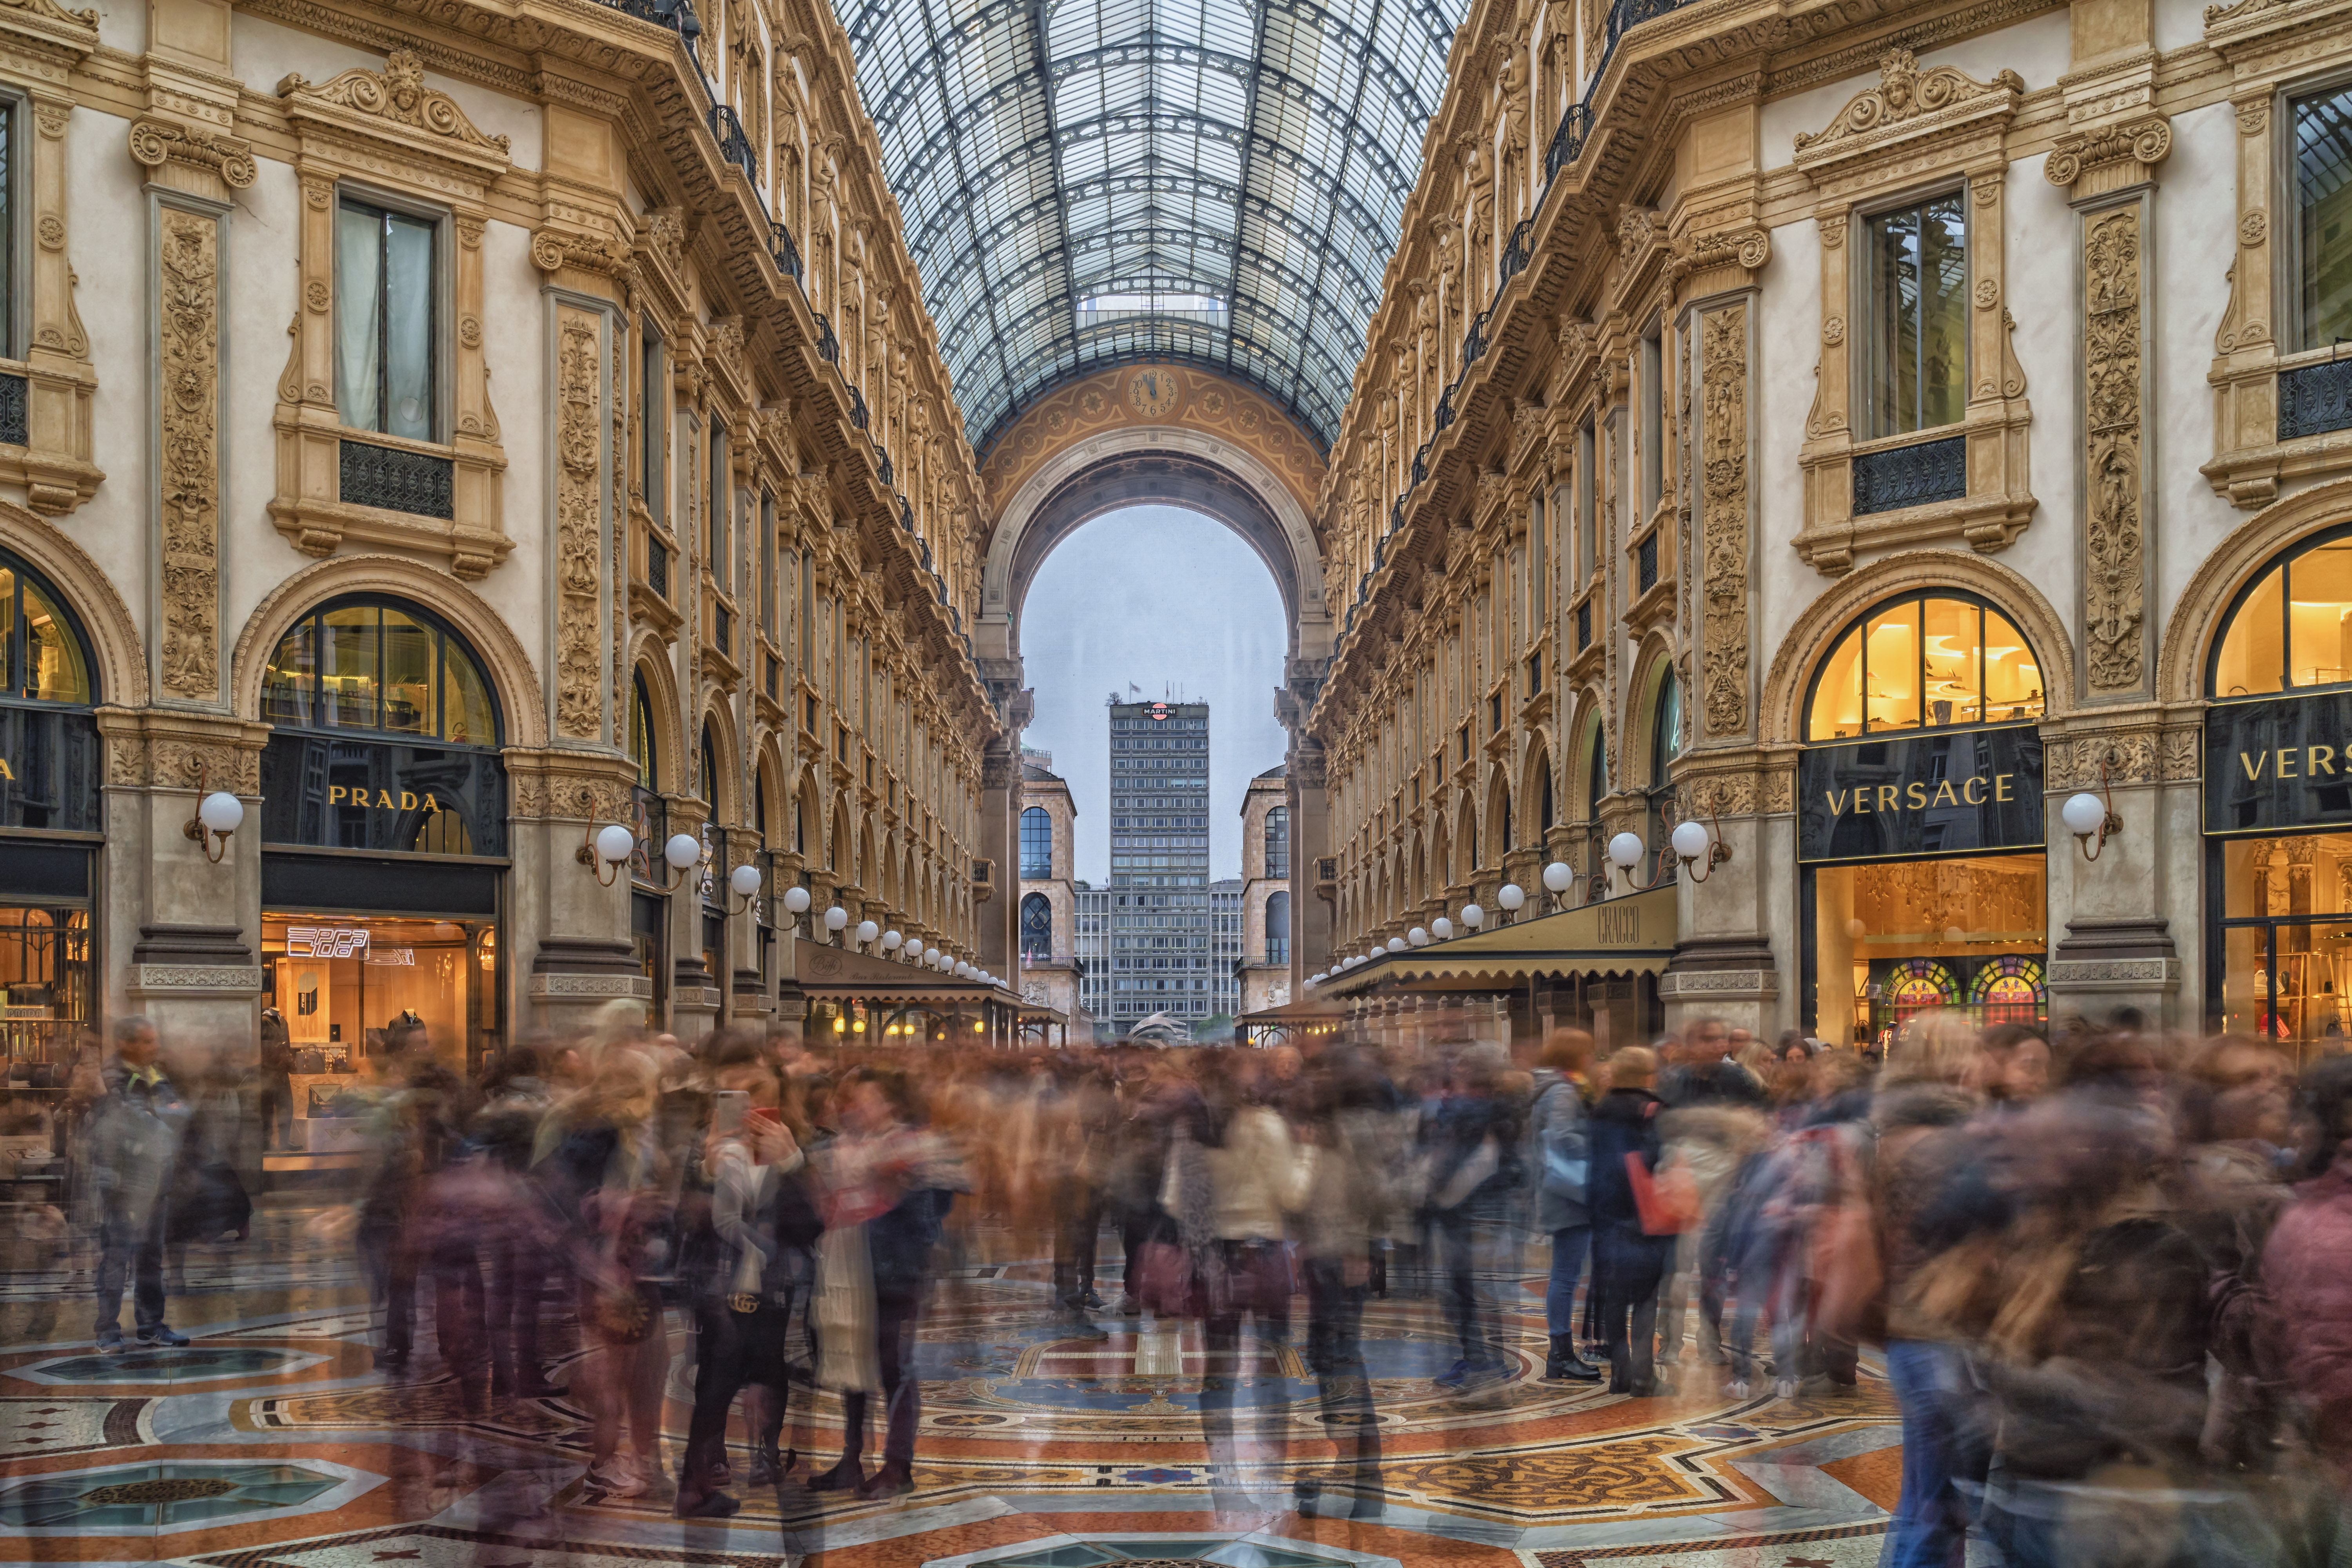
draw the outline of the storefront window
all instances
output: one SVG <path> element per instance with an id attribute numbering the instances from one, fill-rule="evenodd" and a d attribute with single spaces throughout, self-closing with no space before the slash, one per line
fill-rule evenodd
<path id="1" fill-rule="evenodd" d="M 1822 867 L 1814 871 L 1818 1030 L 1822 1039 L 1859 1044 L 1885 1040 L 1905 1019 L 1929 1008 L 1961 1008 L 1977 1023 L 2037 1022 L 2046 1015 L 2043 967 L 2047 948 L 2046 858 L 2037 855 L 1921 859 L 1905 863 Z"/>
<path id="2" fill-rule="evenodd" d="M 0 906 L 0 1029 L 9 1063 L 62 1064 L 71 1059 L 73 1037 L 94 1017 L 89 910 L 75 906 L 38 908 Z M 65 1087 L 62 1081 L 37 1087 Z"/>
<path id="3" fill-rule="evenodd" d="M 348 1073 L 400 1046 L 404 1034 L 420 1028 L 432 1053 L 452 1062 L 463 1060 L 495 1036 L 498 955 L 494 922 L 265 910 L 263 917 L 264 1005 L 278 1009 L 301 1070 L 312 1073 Z M 297 1115 L 313 1114 L 298 1089 Z"/>
<path id="4" fill-rule="evenodd" d="M 1809 709 L 1807 739 L 1818 742 L 1897 731 L 2039 720 L 2044 710 L 2042 673 L 2027 641 L 2005 616 L 1970 595 L 1943 595 L 1904 599 L 1874 611 L 1841 639 L 1820 668 Z"/>
<path id="5" fill-rule="evenodd" d="M 2220 989 L 2224 1025 L 2230 1031 L 2269 1036 L 2310 1049 L 2341 1049 L 2351 1022 L 2344 998 L 2352 983 L 2352 833 L 2314 833 L 2289 837 L 2228 840 L 2220 843 L 2224 943 Z"/>

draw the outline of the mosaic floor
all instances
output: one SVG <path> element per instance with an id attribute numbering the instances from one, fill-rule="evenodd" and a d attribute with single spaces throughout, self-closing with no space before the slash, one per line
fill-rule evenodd
<path id="1" fill-rule="evenodd" d="M 1899 1475 L 1899 1426 L 1883 1379 L 1867 1361 L 1858 1390 L 1736 1400 L 1717 1392 L 1717 1369 L 1685 1363 L 1680 1394 L 1639 1400 L 1540 1380 L 1539 1251 L 1492 1283 L 1504 1304 L 1510 1376 L 1469 1395 L 1439 1385 L 1454 1349 L 1432 1300 L 1374 1301 L 1364 1326 L 1382 1450 L 1377 1499 L 1356 1472 L 1347 1412 L 1325 1413 L 1296 1343 L 1254 1341 L 1239 1394 L 1246 1496 L 1211 1491 L 1198 1405 L 1203 1352 L 1195 1326 L 1100 1314 L 1107 1339 L 1077 1337 L 1048 1313 L 1042 1261 L 971 1268 L 942 1282 L 921 1334 L 922 1414 L 913 1494 L 878 1502 L 733 1488 L 744 1510 L 730 1521 L 679 1522 L 663 1507 L 585 1494 L 586 1414 L 567 1389 L 571 1358 L 557 1358 L 555 1395 L 464 1411 L 431 1350 L 429 1305 L 421 1310 L 417 1371 L 399 1381 L 373 1366 L 380 1333 L 356 1268 L 304 1240 L 305 1208 L 269 1205 L 244 1246 L 193 1250 L 170 1313 L 190 1347 L 98 1357 L 89 1339 L 86 1259 L 16 1253 L 0 1314 L 0 1563 L 147 1563 L 328 1568 L 395 1562 L 470 1568 L 604 1568 L 626 1563 L 789 1564 L 813 1553 L 828 1568 L 1570 1568 L 1606 1562 L 1692 1568 L 1840 1568 L 1876 1563 Z M 690 1405 L 690 1336 L 677 1331 L 664 1423 L 665 1463 L 674 1473 Z M 831 1463 L 839 1410 L 825 1395 L 795 1417 L 802 1450 Z"/>

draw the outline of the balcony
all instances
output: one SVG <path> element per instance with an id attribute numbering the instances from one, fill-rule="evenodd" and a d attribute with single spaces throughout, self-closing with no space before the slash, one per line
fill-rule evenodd
<path id="1" fill-rule="evenodd" d="M 756 191 L 759 182 L 757 154 L 745 133 L 736 110 L 725 104 L 715 104 L 709 110 L 710 129 L 719 144 L 721 160 L 740 170 Z"/>

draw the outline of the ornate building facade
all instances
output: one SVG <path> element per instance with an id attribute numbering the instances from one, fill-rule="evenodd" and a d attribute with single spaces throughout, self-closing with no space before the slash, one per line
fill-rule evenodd
<path id="1" fill-rule="evenodd" d="M 1328 674 L 1301 725 L 1328 770 L 1328 837 L 1314 861 L 1335 937 L 1303 963 L 1325 998 L 1409 1007 L 1423 991 L 1534 984 L 1538 1012 L 1565 1021 L 1636 986 L 1644 1031 L 1701 1012 L 1844 1040 L 1873 1037 L 1920 1005 L 1962 1005 L 1989 1017 L 2138 1013 L 2312 1038 L 2340 1032 L 2341 955 L 2324 924 L 2345 910 L 2330 714 L 2352 669 L 2334 649 L 2352 594 L 2333 585 L 2352 411 L 2333 349 L 2352 8 L 2319 1 L 1858 4 L 1828 11 L 1774 4 L 1485 0 L 1471 8 L 1315 514 L 1335 639 Z"/>
<path id="2" fill-rule="evenodd" d="M 445 10 L 166 0 L 103 15 L 37 0 L 0 12 L 0 136 L 6 137 L 7 307 L 0 320 L 0 577 L 9 599 L 0 935 L 14 1021 L 60 1038 L 110 1014 L 249 1037 L 265 1005 L 325 1056 L 362 1054 L 410 1016 L 465 1058 L 631 997 L 679 1034 L 801 1011 L 813 945 L 854 946 L 867 921 L 899 934 L 867 956 L 902 965 L 916 944 L 995 974 L 1013 972 L 1012 900 L 990 896 L 1011 857 L 1013 710 L 982 688 L 969 634 L 979 610 L 982 485 L 833 15 L 798 0 Z"/>
<path id="3" fill-rule="evenodd" d="M 1017 989 L 1025 1004 L 1055 1010 L 1076 1026 L 1073 1038 L 1090 1039 L 1093 1031 L 1081 998 L 1082 966 L 1077 938 L 1079 900 L 1075 875 L 1075 802 L 1067 783 L 1053 771 L 1052 753 L 1024 747 L 1022 755 L 1022 786 L 1017 833 L 1018 870 L 1017 946 L 1019 963 Z"/>

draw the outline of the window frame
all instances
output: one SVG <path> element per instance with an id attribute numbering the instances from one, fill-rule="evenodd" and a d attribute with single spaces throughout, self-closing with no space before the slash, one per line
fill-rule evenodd
<path id="1" fill-rule="evenodd" d="M 2285 218 L 2277 247 L 2274 264 L 2280 271 L 2273 282 L 2284 328 L 2276 348 L 2283 358 L 2331 352 L 2335 344 L 2307 342 L 2311 330 L 2304 301 L 2304 211 L 2300 199 L 2295 110 L 2301 101 L 2339 95 L 2352 100 L 2352 68 L 2342 68 L 2281 85 L 2273 95 L 2273 123 L 2283 131 L 2273 138 L 2274 203 Z M 2352 342 L 2352 331 L 2341 341 Z"/>
<path id="2" fill-rule="evenodd" d="M 34 334 L 32 314 L 32 269 L 36 262 L 33 237 L 37 222 L 26 209 L 33 195 L 26 167 L 29 152 L 26 136 L 32 106 L 27 96 L 12 83 L 0 83 L 0 129 L 5 132 L 5 178 L 0 181 L 0 254 L 5 255 L 10 276 L 0 290 L 0 331 L 6 335 L 0 344 L 0 360 L 25 364 Z"/>
<path id="3" fill-rule="evenodd" d="M 450 446 L 455 393 L 454 355 L 450 353 L 449 326 L 455 312 L 455 213 L 451 208 L 373 184 L 346 178 L 335 181 L 332 203 L 331 248 L 328 265 L 334 338 L 335 409 L 341 428 L 359 436 L 435 446 Z M 395 215 L 430 224 L 433 229 L 431 298 L 432 319 L 428 331 L 434 405 L 430 436 L 401 437 L 386 429 L 352 424 L 341 404 L 341 318 L 345 306 L 341 287 L 341 216 L 348 204 L 373 210 L 384 218 Z M 380 417 L 387 395 L 379 384 Z M 383 273 L 379 271 L 379 289 L 384 286 Z"/>
<path id="4" fill-rule="evenodd" d="M 1851 227 L 1854 298 L 1861 308 L 1853 313 L 1861 329 L 1849 333 L 1853 359 L 1852 418 L 1857 439 L 1869 442 L 1933 439 L 1933 432 L 1951 430 L 1967 424 L 1972 384 L 1974 346 L 1970 341 L 1971 294 L 1975 286 L 1974 217 L 1967 178 L 1956 174 L 1853 209 Z M 1882 357 L 1881 267 L 1876 247 L 1870 240 L 1874 224 L 1908 211 L 1924 216 L 1929 205 L 1948 196 L 1955 200 L 1960 211 L 1962 255 L 1960 410 L 1957 417 L 1941 425 L 1922 425 L 1909 430 L 1881 428 L 1875 370 Z M 1924 383 L 1914 391 L 1924 393 Z"/>
<path id="5" fill-rule="evenodd" d="M 13 573 L 6 647 L 0 650 L 0 667 L 4 667 L 13 685 L 0 689 L 0 706 L 55 712 L 89 711 L 105 703 L 101 667 L 93 643 L 77 610 L 57 586 L 54 580 L 19 553 L 0 548 L 0 570 Z M 26 654 L 28 623 L 22 609 L 27 582 L 39 585 L 79 648 L 89 690 L 86 700 L 68 702 L 16 694 L 29 668 Z"/>
<path id="6" fill-rule="evenodd" d="M 1032 805 L 1024 808 L 1016 825 L 1016 847 L 1019 857 L 1019 880 L 1050 880 L 1054 875 L 1054 829 L 1050 813 L 1043 806 Z M 1033 816 L 1042 824 L 1045 854 L 1042 870 L 1032 869 L 1037 863 L 1029 858 L 1030 822 Z"/>
<path id="7" fill-rule="evenodd" d="M 2266 557 L 2227 602 L 2204 656 L 2202 687 L 2205 701 L 2215 704 L 2263 701 L 2352 689 L 2352 671 L 2345 681 L 2302 685 L 2292 682 L 2293 649 L 2291 572 L 2294 562 L 2327 545 L 2352 538 L 2352 521 L 2310 534 Z M 2273 572 L 2281 572 L 2281 685 L 2273 690 L 2231 696 L 2217 691 L 2219 669 L 2224 647 L 2242 611 Z"/>
<path id="8" fill-rule="evenodd" d="M 1944 734 L 2047 722 L 2053 709 L 2048 670 L 2021 616 L 1980 593 L 1954 585 L 1913 588 L 1875 601 L 1840 625 L 1834 634 L 1822 641 L 1807 680 L 1799 727 L 1801 744 L 1828 746 L 1927 734 Z M 1860 733 L 1841 737 L 1813 737 L 1813 715 L 1822 682 L 1832 659 L 1850 637 L 1864 633 L 1869 623 L 1898 606 L 1941 599 L 1970 605 L 1979 612 L 1978 641 L 1978 702 L 1981 717 L 1972 722 L 1938 724 L 1929 721 L 1924 671 L 1926 633 L 1918 638 L 1919 690 L 1922 720 L 1918 725 L 1871 730 L 1865 710 Z M 2021 718 L 1990 719 L 1985 664 L 1984 614 L 1998 615 L 2015 629 L 2043 676 L 2041 713 Z M 1860 673 L 1867 703 L 1867 637 L 1864 634 Z"/>
<path id="9" fill-rule="evenodd" d="M 337 735 L 425 749 L 497 752 L 506 742 L 505 701 L 494 672 L 469 638 L 430 605 L 392 595 L 362 593 L 338 595 L 315 602 L 289 621 L 272 646 L 270 658 L 264 665 L 261 688 L 266 721 L 278 728 L 316 734 Z M 384 661 L 381 611 L 394 610 L 436 633 L 436 700 L 439 707 L 430 733 L 392 730 L 380 723 L 365 727 L 325 722 L 318 717 L 325 700 L 317 661 L 321 618 L 331 612 L 360 608 L 377 610 L 375 667 L 376 709 L 382 712 Z M 446 646 L 453 641 L 473 667 L 487 693 L 493 734 L 488 742 L 442 739 L 446 707 Z M 313 661 L 309 721 L 289 721 L 267 714 L 270 670 L 275 668 L 276 652 L 307 623 L 312 627 Z"/>
<path id="10" fill-rule="evenodd" d="M 641 319 L 642 347 L 639 358 L 640 498 L 650 521 L 657 527 L 667 529 L 667 483 L 668 462 L 669 399 L 664 393 L 667 384 L 666 340 L 649 315 Z"/>

